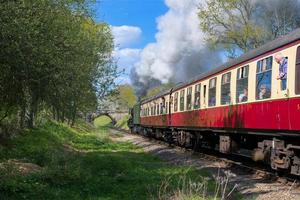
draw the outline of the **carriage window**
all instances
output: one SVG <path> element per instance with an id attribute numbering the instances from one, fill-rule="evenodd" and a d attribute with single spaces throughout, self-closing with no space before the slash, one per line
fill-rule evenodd
<path id="1" fill-rule="evenodd" d="M 168 102 L 167 101 L 165 106 L 166 108 L 166 114 L 168 114 Z"/>
<path id="2" fill-rule="evenodd" d="M 150 114 L 150 110 L 148 106 L 147 111 L 147 116 L 151 115 Z"/>
<path id="3" fill-rule="evenodd" d="M 180 111 L 183 111 L 184 109 L 184 100 L 185 90 L 184 89 L 180 91 Z"/>
<path id="4" fill-rule="evenodd" d="M 249 66 L 245 66 L 240 68 L 237 70 L 237 86 L 236 91 L 237 89 L 236 98 L 236 102 L 240 103 L 243 102 L 247 102 L 248 100 L 248 80 Z"/>
<path id="5" fill-rule="evenodd" d="M 160 111 L 159 107 L 159 104 L 157 104 L 157 115 L 159 115 L 159 109 Z"/>
<path id="6" fill-rule="evenodd" d="M 178 110 L 178 92 L 176 92 L 174 98 L 174 112 L 177 112 Z"/>
<path id="7" fill-rule="evenodd" d="M 272 57 L 268 57 L 268 58 L 261 60 L 257 62 L 257 66 L 256 85 L 256 99 L 259 100 L 264 99 L 272 97 L 271 96 L 272 70 L 272 62 L 273 58 Z"/>
<path id="8" fill-rule="evenodd" d="M 199 84 L 195 86 L 195 90 L 194 103 L 194 109 L 196 109 L 200 108 L 200 92 L 201 84 Z"/>
<path id="9" fill-rule="evenodd" d="M 216 104 L 216 82 L 217 78 L 212 78 L 214 79 L 210 79 L 209 84 L 209 95 L 208 93 L 209 97 L 207 98 L 209 98 L 208 103 L 209 101 L 208 106 L 212 107 L 210 106 L 215 106 Z"/>
<path id="10" fill-rule="evenodd" d="M 203 97 L 204 100 L 204 104 L 206 101 L 206 85 L 204 85 L 203 88 L 203 95 L 204 99 Z"/>
<path id="11" fill-rule="evenodd" d="M 191 110 L 192 106 L 192 87 L 189 87 L 187 90 L 187 99 L 186 108 L 187 110 Z"/>
<path id="12" fill-rule="evenodd" d="M 164 104 L 162 103 L 160 103 L 160 114 L 164 114 L 163 113 Z"/>
<path id="13" fill-rule="evenodd" d="M 300 45 L 297 49 L 296 63 L 295 74 L 295 92 L 296 94 L 300 94 Z"/>
<path id="14" fill-rule="evenodd" d="M 224 105 L 229 104 L 231 100 L 230 86 L 231 76 L 231 72 L 224 74 L 222 77 L 221 95 L 221 104 Z"/>
<path id="15" fill-rule="evenodd" d="M 154 114 L 152 115 L 156 115 L 156 105 L 154 105 Z"/>

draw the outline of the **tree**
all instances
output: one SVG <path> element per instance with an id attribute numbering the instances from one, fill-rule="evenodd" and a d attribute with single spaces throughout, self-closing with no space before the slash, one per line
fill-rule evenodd
<path id="1" fill-rule="evenodd" d="M 136 98 L 135 92 L 132 86 L 131 86 L 127 84 L 123 85 L 120 85 L 117 89 L 118 92 L 117 97 L 118 104 L 121 105 L 118 107 L 125 109 L 131 108 L 135 105 L 137 101 L 137 96 Z"/>
<path id="2" fill-rule="evenodd" d="M 279 0 L 273 0 L 272 2 L 266 0 L 262 1 L 256 1 L 257 12 L 255 12 L 255 19 L 262 19 L 261 26 L 264 26 L 270 33 L 272 39 L 276 38 L 282 35 L 284 35 L 292 31 L 300 26 L 300 12 L 299 14 L 300 2 L 297 0 L 287 0 L 283 1 Z"/>
<path id="3" fill-rule="evenodd" d="M 16 0 L 12 1 L 0 1 L 0 22 L 1 26 L 0 37 L 0 90 L 1 94 L 0 101 L 0 127 L 8 118 L 17 116 L 21 127 L 33 127 L 36 118 L 41 110 L 51 111 L 55 119 L 62 121 L 66 119 L 72 124 L 78 113 L 96 109 L 98 100 L 114 90 L 114 79 L 117 75 L 116 67 L 112 58 L 113 42 L 112 35 L 109 27 L 106 23 L 96 24 L 91 17 L 92 13 L 87 5 L 88 0 L 60 0 L 56 1 L 50 0 Z"/>
<path id="4" fill-rule="evenodd" d="M 300 13 L 295 8 L 297 8 L 298 4 L 297 0 L 277 1 L 273 1 L 270 6 L 270 1 L 238 0 L 207 0 L 205 4 L 200 5 L 198 14 L 200 21 L 200 27 L 205 34 L 206 32 L 206 41 L 210 43 L 214 47 L 223 46 L 229 54 L 229 57 L 236 57 L 239 51 L 243 53 L 260 46 L 266 42 L 289 32 L 299 26 Z"/>
<path id="5" fill-rule="evenodd" d="M 101 102 L 101 108 L 104 109 L 123 110 L 123 111 L 133 107 L 136 103 L 137 102 L 137 98 L 135 94 L 135 92 L 132 86 L 128 84 L 123 84 L 125 85 L 119 85 L 115 90 L 106 100 L 106 101 Z"/>

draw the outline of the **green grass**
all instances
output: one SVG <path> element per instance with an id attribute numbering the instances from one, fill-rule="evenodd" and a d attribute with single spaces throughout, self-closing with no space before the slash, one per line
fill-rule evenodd
<path id="1" fill-rule="evenodd" d="M 110 126 L 112 126 L 112 122 L 110 118 L 106 116 L 101 116 L 97 118 L 94 120 L 94 125 L 98 128 Z"/>
<path id="2" fill-rule="evenodd" d="M 129 127 L 127 126 L 127 122 L 130 116 L 128 115 L 127 115 L 124 117 L 116 123 L 115 127 L 126 130 L 129 130 Z"/>
<path id="3" fill-rule="evenodd" d="M 101 116 L 97 118 L 94 121 L 94 125 L 99 128 L 102 127 L 108 127 L 113 126 L 112 123 L 111 119 L 109 117 L 105 116 Z M 128 115 L 127 115 L 124 117 L 115 124 L 114 127 L 126 130 L 129 130 L 129 127 L 127 126 L 127 122 L 130 116 Z"/>
<path id="4" fill-rule="evenodd" d="M 10 141 L 4 146 L 0 146 L 0 162 L 4 163 L 9 159 L 17 159 L 22 161 L 36 164 L 42 167 L 41 173 L 33 173 L 25 175 L 18 172 L 12 165 L 5 168 L 0 168 L 0 199 L 88 199 L 92 200 L 101 199 L 113 200 L 124 199 L 157 199 L 160 188 L 167 179 L 168 185 L 164 192 L 164 194 L 176 189 L 183 178 L 186 180 L 192 180 L 195 182 L 202 182 L 203 177 L 211 176 L 205 171 L 199 171 L 192 168 L 171 166 L 166 164 L 156 157 L 143 152 L 143 150 L 132 144 L 127 142 L 116 142 L 111 139 L 108 129 L 99 125 L 97 129 L 83 123 L 79 123 L 72 129 L 65 125 L 49 121 L 37 129 L 24 131 L 21 135 Z M 213 190 L 213 183 L 209 180 L 209 190 Z"/>

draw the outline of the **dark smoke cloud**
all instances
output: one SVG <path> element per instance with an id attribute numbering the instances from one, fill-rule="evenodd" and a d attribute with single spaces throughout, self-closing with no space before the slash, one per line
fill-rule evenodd
<path id="1" fill-rule="evenodd" d="M 135 92 L 138 98 L 140 99 L 145 96 L 146 96 L 148 90 L 152 88 L 160 85 L 161 83 L 160 81 L 149 77 L 146 81 L 140 81 L 140 78 L 136 72 L 134 68 L 131 70 L 130 77 L 131 83 L 134 87 L 135 88 Z"/>

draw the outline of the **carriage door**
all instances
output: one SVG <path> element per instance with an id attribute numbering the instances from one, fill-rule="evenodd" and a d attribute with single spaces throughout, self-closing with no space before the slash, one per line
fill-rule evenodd
<path id="1" fill-rule="evenodd" d="M 300 46 L 298 46 L 297 51 L 296 58 L 295 73 L 295 94 L 298 95 L 300 94 Z"/>
<path id="2" fill-rule="evenodd" d="M 290 121 L 290 129 L 293 130 L 300 130 L 300 117 L 299 119 L 300 113 L 300 97 L 298 96 L 299 97 L 290 99 Z M 295 95 L 300 95 L 300 46 L 298 46 L 296 55 L 295 72 L 295 86 L 294 84 L 295 90 Z"/>
<path id="3" fill-rule="evenodd" d="M 203 100 L 201 100 L 202 104 L 201 107 L 202 109 L 200 117 L 200 126 L 203 127 L 208 127 L 206 118 L 207 112 L 206 114 L 207 110 L 207 105 L 208 99 L 207 95 L 208 97 L 207 92 L 207 85 L 205 85 L 207 84 L 203 85 L 202 92 L 203 96 L 202 97 Z"/>
<path id="4" fill-rule="evenodd" d="M 173 108 L 172 110 L 173 104 L 173 102 L 172 89 L 171 92 L 169 95 L 169 101 L 168 110 L 167 114 L 168 112 L 167 117 L 167 126 L 171 126 L 172 124 L 172 112 Z"/>

